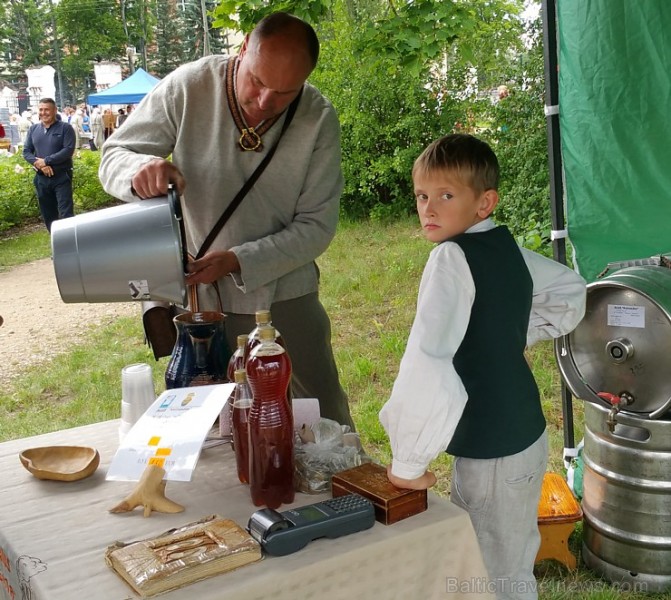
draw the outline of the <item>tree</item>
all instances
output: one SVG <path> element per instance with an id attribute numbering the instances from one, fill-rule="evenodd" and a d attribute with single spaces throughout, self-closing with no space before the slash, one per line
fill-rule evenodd
<path id="1" fill-rule="evenodd" d="M 183 27 L 182 11 L 176 5 L 175 0 L 156 0 L 156 21 L 155 36 L 156 50 L 153 54 L 151 60 L 152 69 L 155 75 L 161 78 L 169 73 L 185 61 L 184 47 L 181 42 L 181 34 Z"/>
<path id="2" fill-rule="evenodd" d="M 55 8 L 57 25 L 62 49 L 62 72 L 68 83 L 67 101 L 72 104 L 82 101 L 89 92 L 88 82 L 92 68 L 92 60 L 96 57 L 107 59 L 125 54 L 125 43 L 126 39 L 120 19 L 115 0 L 101 0 L 96 3 L 86 2 L 82 0 L 61 0 Z"/>
<path id="3" fill-rule="evenodd" d="M 62 69 L 70 87 L 69 102 L 74 103 L 82 100 L 89 94 L 93 60 L 119 60 L 124 64 L 127 46 L 140 46 L 141 54 L 143 46 L 151 39 L 149 30 L 153 22 L 151 14 L 152 0 L 98 0 L 94 3 L 89 0 L 61 0 L 55 8 L 61 45 L 63 49 Z"/>
<path id="4" fill-rule="evenodd" d="M 49 42 L 49 36 L 51 29 L 48 13 L 48 3 L 44 0 L 8 0 L 0 6 L 0 48 L 8 65 L 8 72 L 15 77 L 23 77 L 25 68 L 47 64 L 52 54 Z"/>
<path id="5" fill-rule="evenodd" d="M 343 210 L 353 216 L 391 216 L 414 209 L 410 177 L 413 160 L 429 142 L 477 115 L 477 84 L 470 94 L 467 89 L 472 77 L 488 86 L 498 58 L 520 43 L 521 23 L 513 17 L 521 11 L 521 0 L 415 0 L 408 2 L 373 0 L 282 0 L 273 3 L 223 0 L 215 11 L 217 24 L 249 31 L 259 19 L 272 11 L 285 10 L 302 17 L 315 25 L 322 44 L 320 63 L 310 79 L 332 100 L 338 112 L 342 127 L 343 168 L 346 182 L 342 200 Z"/>
<path id="6" fill-rule="evenodd" d="M 509 95 L 498 103 L 489 106 L 485 116 L 490 126 L 482 133 L 494 145 L 502 172 L 500 188 L 501 201 L 496 212 L 497 221 L 508 224 L 520 244 L 531 249 L 551 255 L 548 233 L 551 229 L 547 130 L 544 109 L 544 95 L 545 91 L 543 50 L 540 18 L 528 26 L 527 37 L 532 43 L 520 53 L 506 61 L 501 61 L 500 81 L 505 82 L 509 90 Z"/>
<path id="7" fill-rule="evenodd" d="M 182 42 L 186 60 L 195 60 L 205 55 L 204 41 L 205 39 L 203 25 L 203 3 L 199 0 L 179 0 L 182 8 L 182 19 L 183 23 L 182 36 Z M 206 12 L 207 28 L 207 37 L 210 54 L 220 54 L 229 50 L 229 40 L 225 29 L 214 26 L 215 20 L 213 13 L 218 3 L 214 0 L 207 0 L 204 4 Z"/>
<path id="8" fill-rule="evenodd" d="M 374 56 L 365 48 L 351 42 L 361 38 L 375 5 L 359 3 L 357 7 L 338 1 L 333 8 L 333 20 L 327 24 L 323 22 L 319 32 L 322 40 L 322 49 L 319 68 L 310 79 L 332 101 L 338 113 L 342 130 L 342 145 L 345 188 L 342 197 L 342 208 L 349 217 L 390 217 L 409 212 L 414 204 L 410 174 L 413 161 L 425 146 L 456 119 L 453 103 L 440 99 L 423 81 L 385 56 Z"/>

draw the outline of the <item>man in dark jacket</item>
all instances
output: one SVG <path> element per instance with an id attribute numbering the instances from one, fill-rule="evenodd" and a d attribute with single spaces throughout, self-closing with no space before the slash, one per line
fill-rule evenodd
<path id="1" fill-rule="evenodd" d="M 76 135 L 72 126 L 57 118 L 56 104 L 52 98 L 45 98 L 39 101 L 39 111 L 40 123 L 32 125 L 28 132 L 23 151 L 23 158 L 30 163 L 36 172 L 34 181 L 42 217 L 49 232 L 54 220 L 74 216 L 72 184 L 73 156 L 76 145 Z"/>

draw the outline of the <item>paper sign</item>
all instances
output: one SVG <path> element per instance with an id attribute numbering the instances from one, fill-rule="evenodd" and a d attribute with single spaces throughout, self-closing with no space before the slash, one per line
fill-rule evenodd
<path id="1" fill-rule="evenodd" d="M 106 479 L 121 481 L 139 481 L 148 464 L 158 465 L 166 471 L 165 479 L 175 481 L 190 481 L 206 436 L 234 389 L 235 383 L 171 389 L 162 393 L 126 434 L 110 465 Z"/>
<path id="2" fill-rule="evenodd" d="M 645 306 L 613 305 L 608 304 L 607 323 L 610 326 L 632 327 L 639 328 L 645 328 Z"/>

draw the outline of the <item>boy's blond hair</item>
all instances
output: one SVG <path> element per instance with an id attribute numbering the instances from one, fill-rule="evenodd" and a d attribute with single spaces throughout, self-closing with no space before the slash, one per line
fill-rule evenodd
<path id="1" fill-rule="evenodd" d="M 455 173 L 463 183 L 474 189 L 478 194 L 490 190 L 498 190 L 499 178 L 499 165 L 495 154 L 487 143 L 469 134 L 449 134 L 431 143 L 420 155 L 414 163 L 412 173 L 413 179 L 417 173 L 428 174 L 438 171 L 450 171 Z"/>

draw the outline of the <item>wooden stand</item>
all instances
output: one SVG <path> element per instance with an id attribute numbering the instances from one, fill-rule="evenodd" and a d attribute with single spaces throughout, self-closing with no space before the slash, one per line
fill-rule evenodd
<path id="1" fill-rule="evenodd" d="M 564 564 L 569 569 L 573 571 L 576 567 L 576 557 L 569 551 L 568 540 L 575 527 L 575 523 L 582 519 L 582 511 L 578 503 L 565 480 L 559 474 L 547 472 L 544 476 L 538 510 L 538 524 L 541 537 L 541 545 L 536 558 L 536 563 L 545 559 L 554 559 Z"/>

